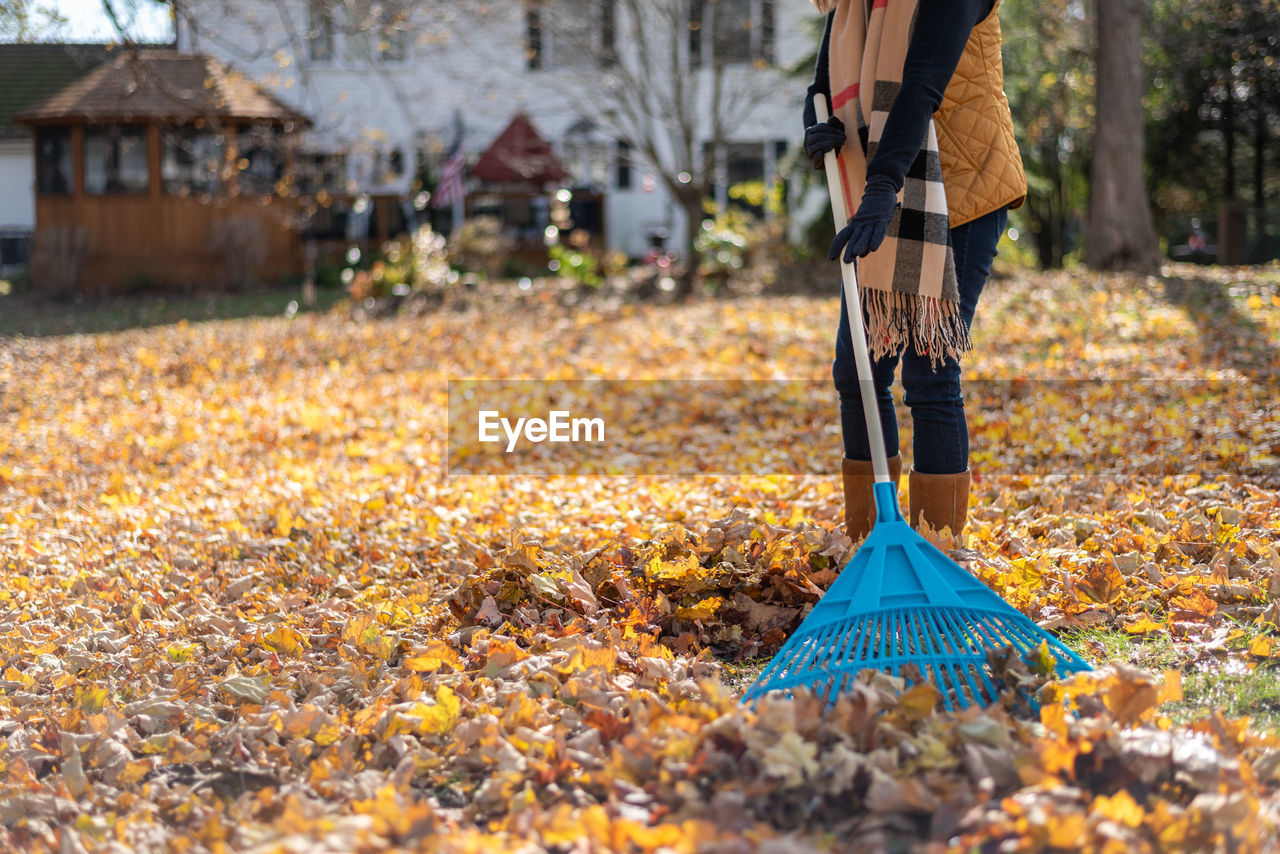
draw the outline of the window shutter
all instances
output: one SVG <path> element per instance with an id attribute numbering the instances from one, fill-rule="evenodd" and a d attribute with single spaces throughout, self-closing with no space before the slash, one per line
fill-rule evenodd
<path id="1" fill-rule="evenodd" d="M 632 185 L 632 174 L 631 145 L 625 141 L 618 139 L 616 150 L 616 188 L 620 190 L 630 189 Z"/>
<path id="2" fill-rule="evenodd" d="M 530 5 L 526 12 L 526 65 L 528 70 L 534 70 L 543 68 L 541 15 L 540 10 Z"/>
<path id="3" fill-rule="evenodd" d="M 775 0 L 761 0 L 761 42 L 760 47 L 762 60 L 771 66 L 776 63 L 776 21 Z"/>
<path id="4" fill-rule="evenodd" d="M 695 67 L 701 66 L 703 61 L 703 30 L 705 22 L 705 0 L 690 0 L 689 21 L 689 44 L 690 66 Z"/>
<path id="5" fill-rule="evenodd" d="M 616 0 L 603 0 L 601 15 L 601 64 L 605 67 L 611 67 L 617 64 L 616 28 Z"/>

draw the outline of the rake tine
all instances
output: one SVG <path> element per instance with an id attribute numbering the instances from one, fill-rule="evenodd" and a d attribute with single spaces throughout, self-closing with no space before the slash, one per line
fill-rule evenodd
<path id="1" fill-rule="evenodd" d="M 854 659 L 854 652 L 865 628 L 865 623 L 859 622 L 848 627 L 841 636 L 839 644 L 836 649 L 835 661 L 841 665 Z"/>
<path id="2" fill-rule="evenodd" d="M 959 612 L 941 612 L 940 616 L 954 627 L 953 637 L 958 635 L 964 639 L 969 650 L 978 650 L 985 646 L 986 639 L 979 633 L 974 625 L 975 621 L 972 618 L 972 611 L 963 611 Z"/>
<path id="3" fill-rule="evenodd" d="M 925 619 L 929 625 L 940 653 L 951 656 L 962 655 L 964 651 L 954 636 L 944 630 L 941 621 L 936 613 L 931 612 L 925 614 Z"/>
<path id="4" fill-rule="evenodd" d="M 1035 635 L 1017 621 L 1005 618 L 1002 622 L 1006 628 L 1006 632 L 1017 637 L 1024 646 L 1024 651 L 1032 648 L 1039 643 L 1039 639 Z"/>
<path id="5" fill-rule="evenodd" d="M 1014 639 L 1009 637 L 1009 633 L 997 618 L 994 618 L 990 615 L 983 615 L 980 619 L 975 621 L 975 630 L 981 632 L 989 640 L 984 646 L 995 648 L 1012 645 Z"/>
<path id="6" fill-rule="evenodd" d="M 962 675 L 967 682 L 970 690 L 976 695 L 980 694 L 980 689 L 973 681 L 969 672 L 969 667 L 957 665 L 957 673 Z M 936 624 L 942 620 L 941 615 L 930 613 L 925 616 Z M 941 637 L 947 637 L 945 632 L 939 631 L 938 634 Z M 959 654 L 958 649 L 953 652 Z"/>
<path id="7" fill-rule="evenodd" d="M 959 625 L 959 630 L 955 634 L 963 634 L 970 639 L 971 649 L 981 649 L 982 643 L 973 640 L 969 635 L 966 624 L 968 621 L 960 620 L 959 616 L 953 616 L 949 614 L 942 614 L 942 618 Z M 999 695 L 994 683 L 989 677 L 985 667 L 985 661 L 975 667 L 984 686 L 992 697 Z M 975 652 L 970 654 L 970 661 L 980 653 Z"/>

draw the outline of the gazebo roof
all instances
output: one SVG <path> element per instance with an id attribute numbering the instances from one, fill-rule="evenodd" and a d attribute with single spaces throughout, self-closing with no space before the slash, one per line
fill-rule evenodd
<path id="1" fill-rule="evenodd" d="M 186 121 L 202 118 L 209 119 L 263 121 L 309 125 L 310 121 L 242 74 L 231 69 L 212 57 L 166 49 L 127 50 L 14 118 L 18 122 L 37 123 L 71 119 L 90 122 L 151 119 Z"/>
<path id="2" fill-rule="evenodd" d="M 519 112 L 482 155 L 471 171 L 472 175 L 482 180 L 497 183 L 514 183 L 540 185 L 562 181 L 568 175 L 549 144 L 538 132 L 527 115 Z"/>

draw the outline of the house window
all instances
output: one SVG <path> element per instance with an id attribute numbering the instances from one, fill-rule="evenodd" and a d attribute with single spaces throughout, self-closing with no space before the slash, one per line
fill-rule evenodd
<path id="1" fill-rule="evenodd" d="M 305 195 L 317 195 L 323 193 L 329 196 L 341 196 L 347 192 L 346 165 L 346 155 L 341 153 L 315 152 L 307 152 L 297 156 L 297 184 L 299 192 Z"/>
<path id="2" fill-rule="evenodd" d="M 730 143 L 725 146 L 725 172 L 729 186 L 750 181 L 762 181 L 765 175 L 764 145 L 757 142 Z"/>
<path id="3" fill-rule="evenodd" d="M 708 188 L 709 198 L 724 201 L 732 199 L 730 191 L 734 186 L 749 182 L 760 182 L 766 178 L 766 142 L 729 142 L 721 145 L 713 184 Z M 748 209 L 758 214 L 763 214 L 763 210 L 740 199 L 734 199 L 730 204 Z M 702 151 L 704 162 L 708 162 L 712 155 L 712 145 L 704 142 Z"/>
<path id="4" fill-rule="evenodd" d="M 396 182 L 405 175 L 405 160 L 402 150 L 396 146 L 390 149 L 379 149 L 375 152 L 372 176 L 373 184 L 387 184 Z"/>
<path id="5" fill-rule="evenodd" d="M 141 126 L 112 126 L 85 129 L 84 185 L 85 193 L 91 195 L 116 194 L 145 194 L 149 187 L 149 175 L 147 149 L 147 129 Z"/>
<path id="6" fill-rule="evenodd" d="M 267 126 L 257 126 L 241 130 L 237 137 L 239 184 L 241 192 L 248 194 L 267 195 L 275 193 L 284 173 L 284 156 L 282 140 Z"/>
<path id="7" fill-rule="evenodd" d="M 335 24 L 332 10 L 328 0 L 312 0 L 308 8 L 309 15 L 307 36 L 309 57 L 314 63 L 332 63 L 334 56 Z"/>
<path id="8" fill-rule="evenodd" d="M 776 49 L 776 13 L 775 0 L 691 0 L 689 21 L 690 55 L 692 65 L 748 63 L 774 64 Z"/>
<path id="9" fill-rule="evenodd" d="M 70 127 L 37 127 L 35 135 L 36 151 L 37 190 L 39 194 L 69 194 L 73 191 L 71 178 L 72 162 L 70 142 Z"/>
<path id="10" fill-rule="evenodd" d="M 526 10 L 526 64 L 528 69 L 586 69 L 608 67 L 616 64 L 616 0 L 603 0 L 591 3 L 576 3 L 569 0 L 544 0 Z"/>
<path id="11" fill-rule="evenodd" d="M 171 195 L 182 196 L 213 193 L 218 187 L 223 155 L 222 135 L 213 133 L 190 126 L 182 127 L 167 127 L 162 129 L 162 147 L 161 170 L 164 193 Z"/>
<path id="12" fill-rule="evenodd" d="M 407 22 L 408 10 L 397 3 L 383 3 L 376 9 L 375 16 L 377 57 L 379 61 L 392 63 L 405 61 L 407 51 Z"/>

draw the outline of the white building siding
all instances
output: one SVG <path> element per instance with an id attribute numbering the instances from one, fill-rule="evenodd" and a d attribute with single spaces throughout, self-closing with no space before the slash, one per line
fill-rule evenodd
<path id="1" fill-rule="evenodd" d="M 447 4 L 433 5 L 409 38 L 404 61 L 392 62 L 356 58 L 339 31 L 332 61 L 311 62 L 305 39 L 308 4 L 302 0 L 284 0 L 266 4 L 244 0 L 188 0 L 179 6 L 178 48 L 212 54 L 243 72 L 313 119 L 315 126 L 307 138 L 317 149 L 350 151 L 349 176 L 363 192 L 408 194 L 416 147 L 440 148 L 452 143 L 455 113 L 464 119 L 467 148 L 474 153 L 488 146 L 519 110 L 528 114 L 538 129 L 561 152 L 566 132 L 584 118 L 604 124 L 588 104 L 572 103 L 557 83 L 559 70 L 526 70 L 523 5 L 510 0 L 511 14 L 493 14 L 479 26 Z M 675 244 L 682 233 L 678 206 L 672 203 L 660 180 L 649 191 L 643 177 L 650 169 L 637 160 L 630 190 L 618 190 L 611 179 L 605 186 L 606 246 L 637 256 L 646 252 L 650 230 L 667 227 Z M 805 83 L 744 65 L 741 71 L 767 83 L 729 133 L 731 140 L 769 144 L 781 139 L 798 146 L 801 135 L 800 113 Z M 813 50 L 812 8 L 798 0 L 777 0 L 775 50 L 778 66 L 788 67 Z M 397 147 L 405 154 L 405 173 L 391 182 L 377 184 L 370 174 L 377 154 Z"/>
<path id="2" fill-rule="evenodd" d="M 32 143 L 29 139 L 0 141 L 0 229 L 35 229 L 34 168 Z"/>

